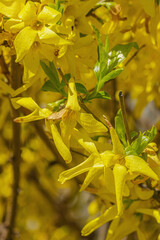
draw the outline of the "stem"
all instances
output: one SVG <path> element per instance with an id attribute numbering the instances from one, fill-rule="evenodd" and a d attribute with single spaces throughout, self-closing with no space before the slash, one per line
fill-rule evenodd
<path id="1" fill-rule="evenodd" d="M 123 119 L 126 133 L 127 141 L 128 139 L 129 144 L 131 144 L 131 140 L 130 135 L 128 124 L 126 112 L 124 98 L 122 90 L 121 92 L 120 90 L 119 95 L 120 105 L 122 112 Z"/>
<path id="2" fill-rule="evenodd" d="M 21 151 L 20 135 L 21 133 L 21 126 L 13 121 L 12 122 L 13 135 L 12 146 L 13 154 L 12 161 L 13 181 L 13 186 L 11 200 L 9 207 L 8 205 L 8 210 L 6 214 L 5 224 L 5 228 L 2 229 L 0 236 L 1 236 L 0 240 L 12 240 L 13 238 L 13 233 L 17 211 L 17 202 L 19 191 L 20 171 Z M 15 63 L 15 56 L 12 56 L 11 63 L 11 86 L 13 89 L 17 89 L 21 84 L 22 72 L 21 66 L 17 63 Z M 20 113 L 11 106 L 12 120 L 18 117 Z"/>
<path id="3" fill-rule="evenodd" d="M 0 63 L 2 72 L 7 78 L 8 82 L 10 82 L 10 73 L 7 65 L 4 58 L 3 53 L 0 55 Z"/>
<path id="4" fill-rule="evenodd" d="M 64 81 L 67 87 L 68 87 L 68 83 L 60 67 L 57 68 L 57 69 L 60 75 Z"/>
<path id="5" fill-rule="evenodd" d="M 131 56 L 125 64 L 126 67 L 130 62 L 131 62 L 134 57 L 136 57 L 140 50 L 144 48 L 146 45 L 145 44 L 143 45 Z"/>

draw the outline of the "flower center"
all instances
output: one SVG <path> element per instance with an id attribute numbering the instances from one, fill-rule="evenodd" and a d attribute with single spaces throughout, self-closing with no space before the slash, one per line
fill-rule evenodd
<path id="1" fill-rule="evenodd" d="M 33 49 L 37 49 L 40 45 L 41 44 L 37 41 L 35 41 L 32 46 Z"/>
<path id="2" fill-rule="evenodd" d="M 44 24 L 40 21 L 37 20 L 33 22 L 32 27 L 34 30 L 41 30 Z"/>
<path id="3" fill-rule="evenodd" d="M 59 49 L 55 49 L 54 54 L 57 58 L 59 54 Z"/>

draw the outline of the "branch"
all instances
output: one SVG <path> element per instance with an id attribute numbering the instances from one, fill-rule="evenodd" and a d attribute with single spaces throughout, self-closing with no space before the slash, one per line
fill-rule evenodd
<path id="1" fill-rule="evenodd" d="M 11 165 L 12 163 L 13 179 L 13 187 L 12 192 L 11 201 L 8 207 L 5 220 L 4 222 L 4 226 L 0 228 L 0 239 L 3 240 L 12 240 L 13 238 L 13 233 L 14 229 L 17 210 L 17 201 L 19 190 L 20 171 L 21 151 L 20 146 L 21 148 L 20 138 L 21 128 L 20 124 L 18 124 L 12 121 L 13 136 L 12 141 L 12 145 L 13 155 Z M 15 63 L 15 56 L 12 56 L 11 63 L 11 86 L 13 89 L 17 89 L 21 84 L 22 75 L 22 71 L 21 66 L 17 63 Z M 20 115 L 19 114 L 18 110 L 15 110 L 11 105 L 12 120 L 18 117 Z"/>
<path id="2" fill-rule="evenodd" d="M 131 62 L 134 57 L 136 57 L 140 50 L 144 48 L 146 45 L 145 44 L 143 45 L 131 56 L 125 64 L 126 67 L 130 62 Z"/>
<path id="3" fill-rule="evenodd" d="M 126 112 L 124 100 L 123 92 L 121 90 L 119 93 L 120 106 L 122 111 L 122 115 L 124 123 L 126 134 L 127 139 L 129 143 L 130 144 L 131 144 L 131 140 L 130 135 L 128 124 Z"/>

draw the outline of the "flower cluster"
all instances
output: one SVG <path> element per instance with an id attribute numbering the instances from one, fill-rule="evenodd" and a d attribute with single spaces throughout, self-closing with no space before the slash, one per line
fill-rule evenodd
<path id="1" fill-rule="evenodd" d="M 81 233 L 85 237 L 107 222 L 111 222 L 107 233 L 106 240 L 113 240 L 122 239 L 135 231 L 139 240 L 151 239 L 155 240 L 160 238 L 159 226 L 160 222 L 159 201 L 158 195 L 160 190 L 160 163 L 157 145 L 153 142 L 157 132 L 155 126 L 143 133 L 129 132 L 123 107 L 118 111 L 115 117 L 115 128 L 110 122 L 107 117 L 103 117 L 98 105 L 98 117 L 90 108 L 94 101 L 101 100 L 110 100 L 112 96 L 106 90 L 106 84 L 113 79 L 114 97 L 119 89 L 123 90 L 125 94 L 137 99 L 133 115 L 138 118 L 146 104 L 153 100 L 159 107 L 159 92 L 160 92 L 158 75 L 159 71 L 156 67 L 159 54 L 158 48 L 159 30 L 159 1 L 136 1 L 137 9 L 131 1 L 130 6 L 133 10 L 130 15 L 129 8 L 125 9 L 126 2 L 122 0 L 118 3 L 105 1 L 91 0 L 80 0 L 56 1 L 42 0 L 38 1 L 12 0 L 1 0 L 0 5 L 0 49 L 1 53 L 0 64 L 0 91 L 2 102 L 1 109 L 5 112 L 0 118 L 0 131 L 9 113 L 8 101 L 5 96 L 10 96 L 11 103 L 14 108 L 22 113 L 14 119 L 14 123 L 26 123 L 39 120 L 45 120 L 43 125 L 50 139 L 67 169 L 61 172 L 58 180 L 62 184 L 83 174 L 80 191 L 86 191 L 94 195 L 94 200 L 97 205 L 99 216 L 89 221 L 83 228 Z M 13 63 L 21 68 L 21 81 L 19 85 L 10 84 L 14 74 Z M 147 227 L 149 223 L 156 221 L 155 234 L 150 233 Z M 150 52 L 150 56 L 145 63 L 140 59 Z M 26 160 L 27 151 L 24 146 L 22 157 Z M 6 197 L 10 196 L 10 190 L 6 190 L 2 195 Z M 79 157 L 75 157 L 73 151 L 84 157 L 83 162 Z M 147 45 L 149 45 L 145 54 L 139 55 Z M 10 185 L 11 180 L 7 172 L 7 184 Z M 133 54 L 129 59 L 128 56 L 134 50 Z M 113 113 L 113 109 L 109 109 L 108 103 L 108 110 Z M 71 169 L 67 166 L 71 163 Z M 142 36 L 146 36 L 145 41 Z"/>

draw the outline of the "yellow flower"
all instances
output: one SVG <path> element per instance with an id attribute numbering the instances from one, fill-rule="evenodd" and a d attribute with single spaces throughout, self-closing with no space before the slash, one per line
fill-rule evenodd
<path id="1" fill-rule="evenodd" d="M 70 139 L 73 134 L 77 138 L 78 134 L 74 128 L 78 122 L 88 133 L 97 132 L 106 132 L 107 128 L 101 123 L 96 120 L 91 114 L 85 113 L 80 112 L 81 109 L 78 102 L 77 93 L 75 87 L 75 83 L 72 77 L 69 82 L 68 91 L 68 99 L 65 108 L 57 112 L 53 112 L 47 108 L 42 109 L 34 102 L 32 98 L 23 98 L 12 100 L 15 107 L 18 105 L 22 106 L 30 110 L 32 113 L 26 116 L 17 118 L 16 117 L 15 121 L 20 123 L 25 122 L 29 122 L 42 119 L 47 119 L 46 125 L 48 126 L 51 131 L 55 145 L 57 149 L 63 158 L 67 163 L 71 162 L 72 158 L 69 148 L 70 148 Z M 59 132 L 55 123 L 61 119 L 60 123 L 61 135 Z M 96 150 L 96 147 L 94 147 L 94 150 Z M 89 147 L 89 142 L 88 147 Z"/>
<path id="2" fill-rule="evenodd" d="M 60 111 L 58 115 L 56 114 L 58 113 L 54 113 L 50 116 L 48 118 L 50 121 L 52 132 L 53 139 L 58 150 L 68 164 L 71 160 L 71 155 L 68 160 L 65 154 L 64 155 L 65 151 L 64 150 L 62 155 L 62 143 L 65 144 L 65 148 L 67 152 L 67 156 L 70 146 L 70 139 L 72 135 L 76 135 L 74 128 L 76 127 L 77 123 L 79 123 L 84 129 L 90 133 L 94 131 L 97 132 L 106 132 L 107 130 L 103 125 L 103 124 L 99 122 L 90 114 L 80 112 L 81 108 L 80 108 L 77 96 L 77 92 L 75 86 L 74 80 L 72 77 L 69 82 L 68 89 L 68 99 L 65 108 Z M 60 134 L 59 134 L 55 124 L 54 120 L 61 120 L 60 122 L 61 136 L 61 141 L 60 138 Z M 59 139 L 58 141 L 56 140 Z"/>
<path id="3" fill-rule="evenodd" d="M 61 173 L 59 179 L 60 182 L 63 183 L 67 180 L 72 178 L 84 172 L 88 172 L 88 173 L 82 185 L 81 190 L 85 189 L 93 179 L 93 178 L 101 172 L 105 171 L 106 168 L 113 168 L 113 172 L 115 184 L 115 190 L 118 215 L 121 215 L 123 211 L 123 206 L 122 199 L 125 183 L 128 180 L 132 180 L 139 175 L 144 175 L 153 179 L 157 181 L 159 179 L 157 175 L 148 165 L 141 157 L 132 155 L 125 155 L 125 152 L 123 146 L 120 141 L 115 130 L 108 121 L 107 121 L 111 136 L 113 147 L 113 151 L 106 151 L 103 153 L 99 154 L 93 142 L 88 140 L 87 142 L 83 141 L 83 135 L 77 135 L 77 139 L 82 146 L 91 153 L 90 157 L 86 159 L 83 163 Z M 92 151 L 89 150 L 92 144 Z"/>
<path id="4" fill-rule="evenodd" d="M 25 0 L 1 0 L 0 3 L 0 13 L 8 17 L 9 17 L 13 18 L 18 16 L 18 14 L 23 7 L 25 3 Z"/>
<path id="5" fill-rule="evenodd" d="M 12 103 L 15 108 L 18 108 L 19 106 L 19 105 L 31 111 L 32 113 L 28 115 L 23 117 L 19 117 L 13 120 L 18 123 L 22 123 L 34 121 L 47 118 L 52 112 L 48 109 L 47 108 L 43 108 L 43 109 L 39 107 L 31 97 L 27 97 L 25 98 L 19 98 L 18 101 L 16 97 L 16 99 L 12 99 Z"/>
<path id="6" fill-rule="evenodd" d="M 47 59 L 50 61 L 52 61 L 54 57 L 56 47 L 71 44 L 69 41 L 62 38 L 52 30 L 51 31 L 51 26 L 54 26 L 59 21 L 61 17 L 61 13 L 50 7 L 43 5 L 39 3 L 35 3 L 31 1 L 27 1 L 26 5 L 22 9 L 15 18 L 9 18 L 4 25 L 5 31 L 16 33 L 17 35 L 14 41 L 14 44 L 17 58 L 16 59 L 17 62 L 21 62 L 24 66 L 24 83 L 30 78 L 36 75 L 38 70 L 40 67 L 39 63 L 41 59 Z M 61 57 L 66 51 L 66 47 L 61 52 Z"/>
<path id="7" fill-rule="evenodd" d="M 78 1 L 80 2 L 75 1 L 71 2 L 67 5 L 65 10 L 64 13 L 65 24 L 73 28 L 77 33 L 90 34 L 92 33 L 92 29 L 87 20 L 86 14 L 93 8 L 98 1 L 99 0 L 88 0 L 90 1 L 82 2 Z"/>

